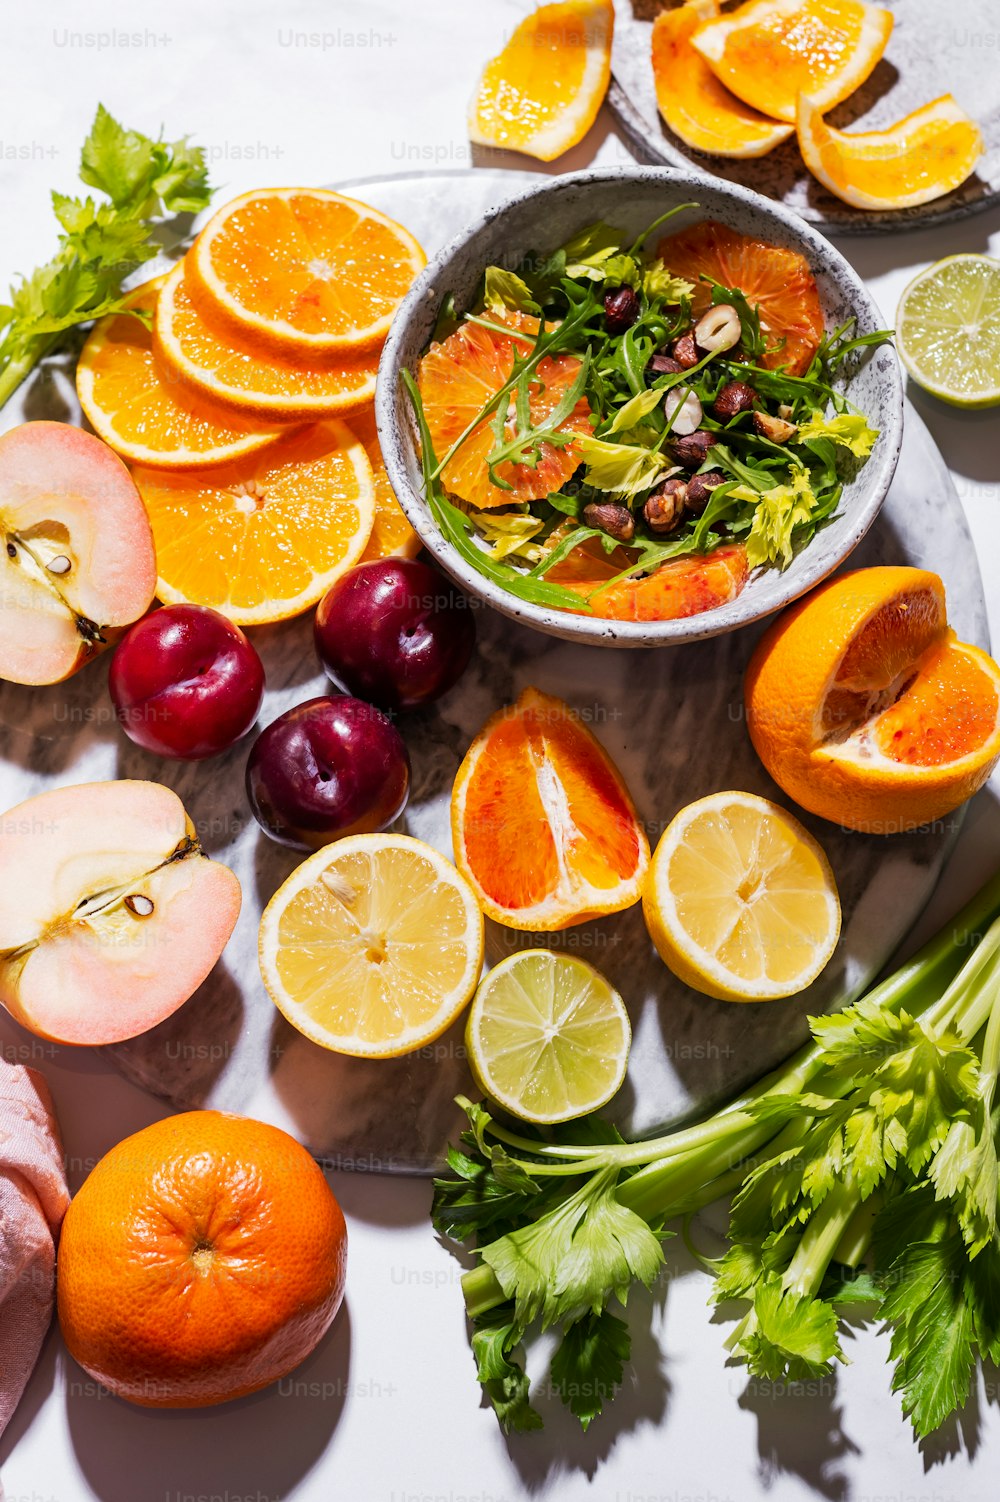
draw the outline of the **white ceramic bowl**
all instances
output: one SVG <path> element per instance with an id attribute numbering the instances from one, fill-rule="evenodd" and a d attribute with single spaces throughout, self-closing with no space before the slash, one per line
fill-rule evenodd
<path id="1" fill-rule="evenodd" d="M 892 481 L 902 437 L 902 384 L 896 355 L 889 345 L 865 353 L 849 385 L 850 397 L 880 434 L 871 457 L 845 486 L 838 513 L 784 570 L 757 570 L 737 598 L 715 609 L 688 618 L 658 622 L 618 622 L 558 611 L 524 602 L 492 582 L 463 560 L 441 533 L 424 498 L 415 423 L 400 376 L 404 368 L 414 372 L 431 338 L 442 303 L 451 293 L 460 312 L 474 300 L 486 265 L 499 263 L 512 267 L 524 256 L 552 251 L 584 226 L 602 219 L 632 237 L 675 204 L 698 203 L 670 221 L 670 232 L 703 218 L 716 218 L 737 230 L 804 254 L 816 279 L 827 328 L 834 329 L 853 316 L 859 335 L 881 328 L 884 323 L 860 279 L 842 255 L 824 238 L 784 207 L 742 188 L 679 170 L 636 168 L 587 172 L 544 181 L 477 221 L 430 262 L 398 312 L 381 356 L 376 401 L 378 430 L 389 479 L 407 517 L 436 561 L 463 587 L 507 615 L 559 638 L 606 646 L 649 647 L 700 639 L 727 632 L 775 612 L 824 579 L 852 552 L 875 519 Z"/>

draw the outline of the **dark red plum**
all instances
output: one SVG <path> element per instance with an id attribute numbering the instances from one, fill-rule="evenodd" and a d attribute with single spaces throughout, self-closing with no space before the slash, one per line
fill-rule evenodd
<path id="1" fill-rule="evenodd" d="M 280 843 L 301 849 L 316 849 L 346 835 L 381 831 L 391 824 L 404 809 L 409 792 L 410 762 L 403 739 L 387 716 L 373 706 L 349 695 L 313 698 L 281 715 L 261 733 L 252 747 L 246 771 L 247 792 L 253 814 L 267 834 Z"/>
<path id="2" fill-rule="evenodd" d="M 132 626 L 115 651 L 110 667 L 109 688 L 119 721 L 128 737 L 141 747 L 164 757 L 191 761 L 223 753 L 248 732 L 256 720 L 264 693 L 265 675 L 259 655 L 244 633 L 220 612 L 190 603 L 164 606 Z"/>
<path id="3" fill-rule="evenodd" d="M 328 676 L 339 689 L 393 711 L 419 708 L 439 698 L 454 685 L 468 665 L 475 643 L 475 624 L 469 604 L 438 571 L 417 560 L 390 558 L 358 565 L 333 584 L 316 611 L 315 640 L 319 658 Z"/>

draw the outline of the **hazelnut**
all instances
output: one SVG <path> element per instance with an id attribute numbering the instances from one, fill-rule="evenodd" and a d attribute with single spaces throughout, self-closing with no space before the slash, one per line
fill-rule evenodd
<path id="1" fill-rule="evenodd" d="M 679 387 L 667 391 L 664 401 L 664 411 L 669 424 L 671 433 L 680 436 L 689 435 L 699 428 L 703 418 L 702 404 L 696 394 L 687 387 Z"/>
<path id="2" fill-rule="evenodd" d="M 699 515 L 705 508 L 713 490 L 726 481 L 722 471 L 714 470 L 692 476 L 687 486 L 686 505 L 687 510 Z"/>
<path id="3" fill-rule="evenodd" d="M 670 355 L 658 353 L 651 358 L 646 370 L 647 379 L 665 374 L 677 374 L 682 372 L 685 367 Z"/>
<path id="4" fill-rule="evenodd" d="M 708 353 L 720 353 L 733 348 L 742 338 L 742 326 L 738 313 L 732 305 L 723 303 L 711 306 L 694 326 L 694 337 L 698 347 Z"/>
<path id="5" fill-rule="evenodd" d="M 678 339 L 674 344 L 672 350 L 673 357 L 680 365 L 682 369 L 689 369 L 698 364 L 699 360 L 694 333 L 689 331 Z"/>
<path id="6" fill-rule="evenodd" d="M 687 494 L 687 484 L 680 476 L 673 476 L 664 481 L 646 500 L 643 510 L 644 519 L 652 532 L 658 535 L 664 535 L 676 530 L 683 518 Z"/>
<path id="7" fill-rule="evenodd" d="M 765 412 L 760 410 L 753 412 L 752 423 L 757 433 L 776 444 L 786 444 L 794 438 L 798 431 L 797 425 L 780 417 L 772 416 Z"/>
<path id="8" fill-rule="evenodd" d="M 608 333 L 612 335 L 624 334 L 636 321 L 641 311 L 639 300 L 634 290 L 628 286 L 622 286 L 604 293 L 605 325 Z"/>
<path id="9" fill-rule="evenodd" d="M 713 413 L 720 419 L 727 420 L 753 408 L 756 401 L 756 395 L 753 389 L 742 381 L 730 381 L 721 388 L 713 403 Z"/>
<path id="10" fill-rule="evenodd" d="M 680 436 L 671 445 L 671 452 L 678 463 L 690 470 L 696 470 L 704 463 L 709 449 L 716 441 L 713 434 L 703 429 L 697 429 L 691 433 Z"/>
<path id="11" fill-rule="evenodd" d="M 621 543 L 627 543 L 633 539 L 635 531 L 635 523 L 631 511 L 625 506 L 611 502 L 601 503 L 593 502 L 583 507 L 582 518 L 586 525 L 599 529 Z"/>

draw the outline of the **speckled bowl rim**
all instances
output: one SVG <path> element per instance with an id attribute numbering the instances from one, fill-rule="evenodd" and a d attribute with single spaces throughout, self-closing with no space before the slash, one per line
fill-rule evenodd
<path id="1" fill-rule="evenodd" d="M 611 621 L 554 610 L 518 599 L 467 564 L 441 533 L 420 490 L 410 482 L 406 454 L 419 466 L 416 435 L 400 380 L 405 351 L 414 324 L 427 323 L 429 305 L 436 312 L 450 288 L 449 270 L 455 258 L 502 214 L 535 201 L 543 223 L 546 200 L 583 187 L 608 188 L 624 182 L 659 185 L 677 202 L 710 192 L 781 226 L 784 238 L 795 243 L 811 264 L 838 281 L 861 326 L 878 327 L 882 320 L 875 303 L 850 263 L 834 246 L 793 211 L 750 190 L 693 172 L 672 168 L 630 167 L 592 170 L 548 179 L 506 199 L 487 215 L 481 215 L 431 259 L 397 312 L 380 358 L 375 403 L 376 422 L 388 479 L 405 515 L 434 559 L 458 584 L 508 617 L 561 639 L 611 647 L 655 647 L 705 639 L 743 627 L 776 613 L 830 575 L 855 549 L 879 514 L 894 474 L 902 442 L 903 383 L 895 354 L 887 366 L 892 388 L 885 395 L 879 443 L 863 470 L 869 491 L 852 506 L 853 496 L 845 499 L 852 520 L 833 551 L 807 546 L 783 575 L 787 587 L 771 591 L 767 601 L 755 601 L 753 576 L 735 600 L 695 616 L 656 622 Z M 537 248 L 549 248 L 543 231 Z"/>

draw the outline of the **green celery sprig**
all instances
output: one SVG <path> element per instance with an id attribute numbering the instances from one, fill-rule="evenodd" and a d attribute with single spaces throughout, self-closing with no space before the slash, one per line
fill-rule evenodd
<path id="1" fill-rule="evenodd" d="M 0 407 L 8 400 L 39 360 L 60 346 L 69 328 L 121 309 L 123 280 L 160 250 L 154 236 L 168 217 L 201 211 L 212 196 L 203 151 L 184 139 L 170 143 L 125 130 L 101 104 L 81 152 L 80 177 L 85 184 L 106 196 L 100 201 L 52 193 L 53 208 L 62 229 L 56 256 L 10 289 L 8 304 L 0 306 Z"/>

